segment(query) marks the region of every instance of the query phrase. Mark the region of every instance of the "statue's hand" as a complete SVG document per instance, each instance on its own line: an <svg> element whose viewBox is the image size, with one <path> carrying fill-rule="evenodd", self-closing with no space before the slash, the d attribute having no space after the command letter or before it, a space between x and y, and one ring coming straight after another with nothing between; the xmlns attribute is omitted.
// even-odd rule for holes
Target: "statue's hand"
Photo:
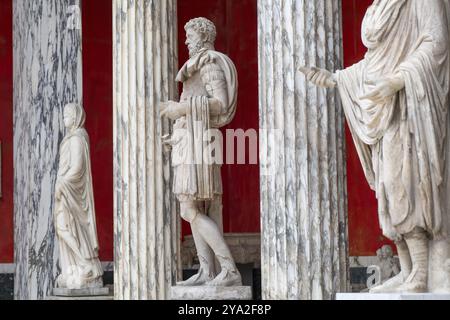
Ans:
<svg viewBox="0 0 450 320"><path fill-rule="evenodd" d="M374 88L359 99L363 100L370 100L374 104L380 104L385 103L394 97L396 93L403 89L405 86L405 81L401 75L397 75L395 76L385 77L375 81L366 81L365 84L374 86Z"/></svg>
<svg viewBox="0 0 450 320"><path fill-rule="evenodd" d="M335 82L333 73L329 72L328 70L322 69L315 67L300 67L299 70L300 71L306 76L307 80L311 82L317 86L325 88L334 88L336 85L336 80Z"/></svg>
<svg viewBox="0 0 450 320"><path fill-rule="evenodd" d="M173 101L169 101L167 102L161 102L160 105L160 116L162 117L166 117L172 120L176 120L181 117L185 115L185 108L179 103Z"/></svg>

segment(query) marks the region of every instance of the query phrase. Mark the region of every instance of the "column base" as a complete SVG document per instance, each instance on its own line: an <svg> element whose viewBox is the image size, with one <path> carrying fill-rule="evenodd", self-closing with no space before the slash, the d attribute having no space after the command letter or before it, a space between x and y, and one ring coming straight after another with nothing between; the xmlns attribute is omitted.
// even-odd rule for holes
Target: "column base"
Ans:
<svg viewBox="0 0 450 320"><path fill-rule="evenodd" d="M252 300L252 288L249 286L223 287L205 286L196 286L192 287L182 286L172 286L170 294L170 299L173 300Z"/></svg>
<svg viewBox="0 0 450 320"><path fill-rule="evenodd" d="M336 296L336 300L344 301L345 300L450 300L450 294L426 293L413 294L413 293L407 294L409 293L387 293L383 294L359 293L338 293Z"/></svg>

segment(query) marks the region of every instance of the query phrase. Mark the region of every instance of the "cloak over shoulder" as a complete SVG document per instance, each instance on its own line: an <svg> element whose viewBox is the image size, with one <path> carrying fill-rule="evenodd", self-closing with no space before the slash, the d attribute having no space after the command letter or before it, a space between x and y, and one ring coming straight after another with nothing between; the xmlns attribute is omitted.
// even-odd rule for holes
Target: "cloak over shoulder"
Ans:
<svg viewBox="0 0 450 320"><path fill-rule="evenodd" d="M207 63L214 62L219 65L224 73L227 85L228 99L228 106L225 107L226 112L216 116L211 116L210 122L211 128L219 128L227 125L233 120L236 110L238 90L238 85L237 72L234 64L229 57L222 53L212 50L203 49L197 56L188 60L179 71L176 80L179 82L184 82L196 72L197 72Z"/></svg>

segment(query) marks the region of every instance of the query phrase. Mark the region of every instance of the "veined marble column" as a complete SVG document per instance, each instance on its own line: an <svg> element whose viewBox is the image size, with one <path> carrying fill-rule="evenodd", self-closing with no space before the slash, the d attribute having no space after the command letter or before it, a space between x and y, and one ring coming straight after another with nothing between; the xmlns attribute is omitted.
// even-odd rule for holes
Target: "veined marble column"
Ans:
<svg viewBox="0 0 450 320"><path fill-rule="evenodd" d="M336 91L318 89L307 83L304 75L297 70L301 66L317 66L333 71L340 68L342 59L341 34L341 0L258 0L260 128L265 129L260 138L261 181L262 267L262 289L263 299L332 299L336 292L346 291L348 278L347 265L346 181L344 119Z"/></svg>
<svg viewBox="0 0 450 320"><path fill-rule="evenodd" d="M177 259L180 239L179 225L171 189L171 179L169 158L162 153L161 134L168 133L169 127L167 121L161 128L158 106L159 102L177 98L177 87L175 80L177 69L177 33L176 0L114 0L114 172L115 195L114 199L115 215L114 219L115 229L115 299L167 299L170 287L177 276L178 264Z"/></svg>
<svg viewBox="0 0 450 320"><path fill-rule="evenodd" d="M53 287L56 272L57 254L54 236L53 213L53 199L57 168L58 147L63 137L64 127L62 114L64 105L70 102L82 102L81 24L79 1L69 0L28 0L26 1L13 1L13 27L14 43L13 48L14 62L14 166L15 264L16 268L14 290L16 299L40 299L45 297Z"/></svg>

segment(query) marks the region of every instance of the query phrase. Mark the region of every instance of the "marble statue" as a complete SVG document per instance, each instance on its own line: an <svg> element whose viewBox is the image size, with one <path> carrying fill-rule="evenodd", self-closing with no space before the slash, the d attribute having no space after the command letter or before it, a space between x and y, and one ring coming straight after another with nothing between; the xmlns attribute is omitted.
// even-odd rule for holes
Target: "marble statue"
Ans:
<svg viewBox="0 0 450 320"><path fill-rule="evenodd" d="M163 137L164 143L172 148L173 191L179 201L182 218L190 223L200 264L198 273L186 281L177 283L180 286L218 286L222 287L242 285L241 277L222 232L222 195L221 164L213 161L213 155L207 151L208 143L203 137L205 132L225 126L233 119L236 109L238 83L236 70L234 64L226 55L215 51L216 28L212 22L205 18L197 18L190 21L185 25L187 45L190 57L178 73L176 80L183 83L183 91L179 102L171 101L160 103L161 116L175 121L172 135ZM215 258L221 266L216 267Z"/></svg>
<svg viewBox="0 0 450 320"><path fill-rule="evenodd" d="M300 69L313 84L327 88L338 87L344 110L366 177L378 200L379 222L384 235L396 243L402 272L390 280L372 289L372 293L403 293L450 292L448 285L449 231L449 188L450 158L449 115L450 70L449 47L449 0L408 0L375 0L366 12L362 27L362 40L368 51L363 60L348 68L334 73L315 67L304 67Z"/></svg>
<svg viewBox="0 0 450 320"><path fill-rule="evenodd" d="M82 107L77 104L67 104L64 109L64 122L66 129L66 134L60 146L59 163L55 192L55 204L54 217L56 233L59 247L61 274L57 277L56 286L60 288L76 289L99 288L103 286L102 276L103 272L98 256L99 247L97 235L89 147L89 137L84 127L85 113Z"/></svg>
<svg viewBox="0 0 450 320"><path fill-rule="evenodd" d="M377 251L378 265L380 269L381 273L380 275L380 279L382 283L392 278L400 273L400 267L398 261L394 256L393 248L389 245L385 245L378 249Z"/></svg>

